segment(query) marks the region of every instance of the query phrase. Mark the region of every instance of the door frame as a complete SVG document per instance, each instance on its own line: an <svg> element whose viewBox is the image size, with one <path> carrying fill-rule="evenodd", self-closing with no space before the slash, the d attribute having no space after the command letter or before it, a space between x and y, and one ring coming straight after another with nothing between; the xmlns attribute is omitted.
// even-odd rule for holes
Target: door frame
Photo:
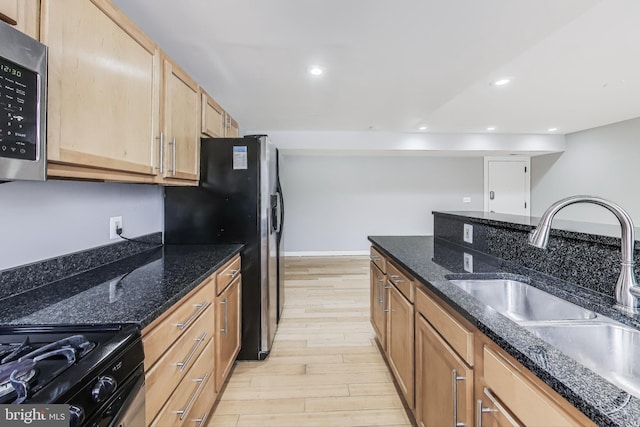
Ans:
<svg viewBox="0 0 640 427"><path fill-rule="evenodd" d="M509 156L488 156L484 157L484 201L483 210L488 213L489 197L489 175L488 166L490 161L525 161L526 173L527 178L525 184L525 201L526 205L525 216L529 216L531 207L531 160L530 156L516 155L511 155Z"/></svg>

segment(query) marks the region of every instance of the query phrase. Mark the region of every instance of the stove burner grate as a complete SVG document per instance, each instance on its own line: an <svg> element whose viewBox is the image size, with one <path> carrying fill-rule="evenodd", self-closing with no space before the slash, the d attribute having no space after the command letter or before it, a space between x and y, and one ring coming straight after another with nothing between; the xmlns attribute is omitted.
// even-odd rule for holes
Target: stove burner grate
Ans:
<svg viewBox="0 0 640 427"><path fill-rule="evenodd" d="M0 365L0 403L21 403L28 398L31 393L42 387L93 349L96 344L89 341L82 335L74 335L54 342L48 343L33 350L28 338L24 340L22 344L4 344L5 354ZM41 364L46 362L46 366Z"/></svg>

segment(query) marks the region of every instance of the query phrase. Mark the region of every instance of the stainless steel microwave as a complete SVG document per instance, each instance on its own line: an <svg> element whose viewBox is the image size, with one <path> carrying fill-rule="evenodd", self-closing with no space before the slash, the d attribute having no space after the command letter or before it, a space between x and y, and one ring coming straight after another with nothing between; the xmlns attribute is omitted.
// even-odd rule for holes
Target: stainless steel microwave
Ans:
<svg viewBox="0 0 640 427"><path fill-rule="evenodd" d="M46 180L46 122L47 54L46 46L6 24L0 21L0 181L17 180Z"/></svg>

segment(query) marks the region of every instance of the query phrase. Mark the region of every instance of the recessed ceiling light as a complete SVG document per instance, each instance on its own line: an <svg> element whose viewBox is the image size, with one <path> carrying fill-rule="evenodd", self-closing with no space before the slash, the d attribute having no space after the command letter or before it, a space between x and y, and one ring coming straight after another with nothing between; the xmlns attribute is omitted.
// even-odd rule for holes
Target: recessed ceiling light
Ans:
<svg viewBox="0 0 640 427"><path fill-rule="evenodd" d="M553 132L557 131L557 128L553 127L555 128L549 128L548 130L549 132Z"/></svg>
<svg viewBox="0 0 640 427"><path fill-rule="evenodd" d="M426 130L427 128L427 126L420 126L418 129L422 131Z"/></svg>
<svg viewBox="0 0 640 427"><path fill-rule="evenodd" d="M317 76L322 75L324 71L321 67L317 66L314 66L309 69L309 73L312 75Z"/></svg>
<svg viewBox="0 0 640 427"><path fill-rule="evenodd" d="M496 129L495 127L491 126L492 127L487 127L486 130L488 131L492 131Z"/></svg>
<svg viewBox="0 0 640 427"><path fill-rule="evenodd" d="M508 84L510 81L510 79L508 78L504 78L497 80L492 83L492 85L496 86L500 86Z"/></svg>

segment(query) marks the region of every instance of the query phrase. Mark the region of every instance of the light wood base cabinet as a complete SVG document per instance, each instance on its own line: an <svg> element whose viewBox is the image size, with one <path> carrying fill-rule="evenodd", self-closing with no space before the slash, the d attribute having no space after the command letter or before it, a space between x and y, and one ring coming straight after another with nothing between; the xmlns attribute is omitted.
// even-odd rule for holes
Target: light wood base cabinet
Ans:
<svg viewBox="0 0 640 427"><path fill-rule="evenodd" d="M241 277L239 274L216 298L216 339L217 343L216 350L216 371L215 386L216 392L220 392L225 381L230 373L237 355L240 349L241 342L240 338L241 330Z"/></svg>
<svg viewBox="0 0 640 427"><path fill-rule="evenodd" d="M142 338L145 351L146 405L145 412L147 425L158 426L204 426L215 401L234 364L241 342L241 293L240 256L235 257L218 270L142 331Z"/></svg>
<svg viewBox="0 0 640 427"><path fill-rule="evenodd" d="M402 293L394 286L389 286L387 296L388 300L387 325L387 359L392 372L405 398L408 405L412 408L414 407L414 308L412 303L404 297Z"/></svg>
<svg viewBox="0 0 640 427"><path fill-rule="evenodd" d="M378 304L378 279L381 275L380 265L385 266L387 282L387 312L382 312L386 320L387 345L384 354L408 407L412 408L417 424L422 427L459 426L497 427L534 425L539 426L595 426L592 421L492 341L431 291L420 285L413 286L414 279L372 247L371 280L371 320L379 340L380 336L376 326L374 306Z"/></svg>
<svg viewBox="0 0 640 427"><path fill-rule="evenodd" d="M471 426L473 421L473 371L451 348L447 343L425 319L422 315L416 315L416 419L420 427L434 426L459 425Z"/></svg>
<svg viewBox="0 0 640 427"><path fill-rule="evenodd" d="M370 282L371 286L370 311L371 323L378 340L384 351L386 351L386 310L387 300L386 296L387 292L386 288L386 278L384 273L378 268L374 262L370 262Z"/></svg>

